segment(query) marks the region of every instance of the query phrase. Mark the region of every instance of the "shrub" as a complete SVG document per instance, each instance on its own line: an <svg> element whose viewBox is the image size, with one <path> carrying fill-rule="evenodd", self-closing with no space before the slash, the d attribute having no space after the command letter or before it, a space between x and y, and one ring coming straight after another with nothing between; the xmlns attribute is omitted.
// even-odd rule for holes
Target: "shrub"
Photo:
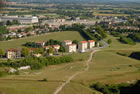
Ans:
<svg viewBox="0 0 140 94"><path fill-rule="evenodd" d="M103 93L104 94L140 94L140 90L139 92L140 86L140 81L139 79L136 83L132 84L123 83L116 85L110 84L112 85L103 85L99 83L94 84L90 86L92 88Z"/></svg>
<svg viewBox="0 0 140 94"><path fill-rule="evenodd" d="M108 44L111 44L112 42L111 38L110 40L109 38L107 41Z"/></svg>
<svg viewBox="0 0 140 94"><path fill-rule="evenodd" d="M121 36L119 40L120 40L120 42L127 44L133 45L137 44L131 39L123 36Z"/></svg>
<svg viewBox="0 0 140 94"><path fill-rule="evenodd" d="M42 80L41 81L45 82L49 81L45 78Z"/></svg>

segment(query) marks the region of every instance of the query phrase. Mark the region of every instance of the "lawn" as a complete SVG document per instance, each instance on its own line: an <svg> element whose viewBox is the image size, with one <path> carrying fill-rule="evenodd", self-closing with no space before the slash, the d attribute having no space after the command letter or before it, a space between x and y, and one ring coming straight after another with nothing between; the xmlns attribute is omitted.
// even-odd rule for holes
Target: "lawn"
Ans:
<svg viewBox="0 0 140 94"><path fill-rule="evenodd" d="M110 39L112 40L112 42L110 46L111 47L106 48L106 50L129 50L140 51L140 43L138 43L135 45L130 45L121 43L118 39L120 39L118 37L114 37L110 35L108 35L108 38L104 40L107 41L107 39Z"/></svg>
<svg viewBox="0 0 140 94"><path fill-rule="evenodd" d="M85 85L89 86L91 84L100 81L98 82L109 83L117 83L124 82L132 80L140 79L140 73L139 75L140 65L140 61L133 59L132 59L128 57L118 55L115 53L113 53L109 51L100 51L95 54L93 59L90 65L90 69L89 71L82 74L81 74L74 79L73 81L79 83L83 85Z"/></svg>
<svg viewBox="0 0 140 94"><path fill-rule="evenodd" d="M20 80L22 81L18 80L20 81L16 80L9 80L3 81L5 80L0 80L0 91L3 92L5 93L3 94L53 94L52 90L53 92L58 84L59 85L61 84L58 82L47 82L31 81L24 81Z"/></svg>
<svg viewBox="0 0 140 94"><path fill-rule="evenodd" d="M81 41L79 40L84 40L84 38L78 33L80 32L70 31L66 31L64 32L56 32L42 35L29 37L15 40L8 41L4 41L2 42L1 40L0 44L0 48L3 49L16 48L20 48L22 45L23 44L27 42L29 42L32 41L30 42L37 41L46 41L50 39L55 39L60 41L67 40L76 40L74 39Z"/></svg>

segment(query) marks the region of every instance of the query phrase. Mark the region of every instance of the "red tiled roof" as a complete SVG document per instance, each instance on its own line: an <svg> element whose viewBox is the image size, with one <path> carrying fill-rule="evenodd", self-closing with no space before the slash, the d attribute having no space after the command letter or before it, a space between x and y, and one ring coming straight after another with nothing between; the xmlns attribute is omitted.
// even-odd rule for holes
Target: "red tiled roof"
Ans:
<svg viewBox="0 0 140 94"><path fill-rule="evenodd" d="M60 47L60 45L53 45L53 47Z"/></svg>
<svg viewBox="0 0 140 94"><path fill-rule="evenodd" d="M80 43L87 43L87 41L80 41Z"/></svg>
<svg viewBox="0 0 140 94"><path fill-rule="evenodd" d="M88 40L88 42L96 42L93 40Z"/></svg>
<svg viewBox="0 0 140 94"><path fill-rule="evenodd" d="M76 44L71 44L68 46L76 46Z"/></svg>
<svg viewBox="0 0 140 94"><path fill-rule="evenodd" d="M46 46L43 48L50 48L52 46Z"/></svg>
<svg viewBox="0 0 140 94"><path fill-rule="evenodd" d="M30 51L34 51L36 49L34 48L29 48Z"/></svg>
<svg viewBox="0 0 140 94"><path fill-rule="evenodd" d="M17 49L8 49L8 51L17 51Z"/></svg>
<svg viewBox="0 0 140 94"><path fill-rule="evenodd" d="M73 42L70 40L65 40L64 42L68 43L69 42Z"/></svg>

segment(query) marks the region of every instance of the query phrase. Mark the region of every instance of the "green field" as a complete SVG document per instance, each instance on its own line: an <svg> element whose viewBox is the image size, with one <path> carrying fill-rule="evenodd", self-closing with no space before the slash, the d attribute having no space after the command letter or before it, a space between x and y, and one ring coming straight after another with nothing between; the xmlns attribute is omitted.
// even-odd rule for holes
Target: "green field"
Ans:
<svg viewBox="0 0 140 94"><path fill-rule="evenodd" d="M27 43L25 42L29 42L32 41L30 42L37 41L46 41L50 39L55 39L60 41L67 40L75 40L75 39L80 41L85 39L77 32L71 31L66 31L64 32L59 32L51 33L43 35L29 37L15 40L7 41L0 42L0 48L3 49L16 48L20 48L22 44Z"/></svg>
<svg viewBox="0 0 140 94"><path fill-rule="evenodd" d="M137 45L133 46L128 45L120 43L117 39L117 38L111 36L107 36L113 41L110 47L103 49L100 51L95 53L93 57L91 64L90 62L90 67L89 71L82 73L77 76L68 84L67 84L59 94L93 94L93 92L96 92L96 94L100 94L100 93L89 88L89 85L96 82L109 83L117 83L131 81L138 79L140 79L140 73L139 75L140 69L140 61L124 56L120 56L113 51L121 50L130 51L128 50L135 51L139 51L140 49L139 47L140 45L138 42ZM76 72L83 70L85 67L85 63L89 56L90 52L90 51L86 53L79 53L71 54L72 57L76 60L84 59L81 61L77 61L72 63L56 65L49 66L41 70L35 71L27 70L29 71L22 71L20 75L13 75L0 78L0 91L2 91L6 93L7 94L53 94L53 93L56 89L58 87L65 81L73 74ZM83 40L83 38L76 32L61 32L57 33L53 33L49 35L44 35L43 34L44 38L42 37L41 36L40 41L46 40L51 38L60 40L71 39ZM43 78L48 78L48 82L40 82L39 80L45 79ZM26 39L22 39L20 40L10 41L13 42L18 41L22 41L24 42L28 40ZM31 41L31 39L37 40L37 39L33 37L29 40ZM78 38L75 36L79 36Z"/></svg>
<svg viewBox="0 0 140 94"><path fill-rule="evenodd" d="M113 40L112 41L112 45L111 43L110 47L106 48L106 50L131 50L136 51L134 50L138 51L136 50L140 51L140 43L137 43L137 45L131 45L120 43L118 39L120 38L116 37L113 37L109 35L107 39L105 39L106 42L108 38L109 39Z"/></svg>

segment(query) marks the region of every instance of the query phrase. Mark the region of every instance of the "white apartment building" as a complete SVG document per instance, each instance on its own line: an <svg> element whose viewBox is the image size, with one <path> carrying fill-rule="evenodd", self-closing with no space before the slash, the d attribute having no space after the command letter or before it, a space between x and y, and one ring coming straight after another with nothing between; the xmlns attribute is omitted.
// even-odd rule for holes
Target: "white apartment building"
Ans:
<svg viewBox="0 0 140 94"><path fill-rule="evenodd" d="M95 47L95 41L93 40L88 40L88 48L90 49Z"/></svg>
<svg viewBox="0 0 140 94"><path fill-rule="evenodd" d="M21 57L21 50L17 49L8 49L6 53L7 58L10 59L16 59Z"/></svg>
<svg viewBox="0 0 140 94"><path fill-rule="evenodd" d="M76 48L76 44L71 44L66 46L66 51L72 53L72 52L76 52L77 51Z"/></svg>
<svg viewBox="0 0 140 94"><path fill-rule="evenodd" d="M80 41L78 44L78 50L81 52L85 52L88 47L88 42L86 41Z"/></svg>

